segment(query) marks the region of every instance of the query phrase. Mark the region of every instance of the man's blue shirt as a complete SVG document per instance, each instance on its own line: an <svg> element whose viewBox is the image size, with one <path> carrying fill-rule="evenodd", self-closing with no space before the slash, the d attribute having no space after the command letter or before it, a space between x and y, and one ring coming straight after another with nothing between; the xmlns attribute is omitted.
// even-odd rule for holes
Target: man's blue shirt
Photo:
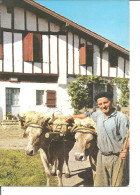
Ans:
<svg viewBox="0 0 140 195"><path fill-rule="evenodd" d="M100 151L108 154L112 153L116 153L120 152L120 149L123 148L123 144L126 137L127 132L129 127L129 122L126 116L126 115L119 111L116 111L116 110L107 118L104 117L104 113L100 110L96 112L92 112L88 111L85 113L87 117L91 117L96 123L97 131L97 144Z"/></svg>

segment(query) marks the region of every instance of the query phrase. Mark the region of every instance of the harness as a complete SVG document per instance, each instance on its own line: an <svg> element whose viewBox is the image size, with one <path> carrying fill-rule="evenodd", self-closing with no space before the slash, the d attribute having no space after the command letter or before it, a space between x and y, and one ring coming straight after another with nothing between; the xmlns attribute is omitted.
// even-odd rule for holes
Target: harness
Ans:
<svg viewBox="0 0 140 195"><path fill-rule="evenodd" d="M97 135L97 133L96 129L95 129L92 127L79 126L75 125L72 129L71 131L75 133L79 132L82 133L88 133L92 134Z"/></svg>

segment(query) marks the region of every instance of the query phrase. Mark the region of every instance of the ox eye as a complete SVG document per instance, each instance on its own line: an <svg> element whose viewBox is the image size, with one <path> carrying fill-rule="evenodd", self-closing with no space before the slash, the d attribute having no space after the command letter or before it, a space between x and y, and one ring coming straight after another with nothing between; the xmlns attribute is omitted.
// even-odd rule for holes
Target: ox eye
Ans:
<svg viewBox="0 0 140 195"><path fill-rule="evenodd" d="M86 143L88 144L92 142L92 140L90 140Z"/></svg>

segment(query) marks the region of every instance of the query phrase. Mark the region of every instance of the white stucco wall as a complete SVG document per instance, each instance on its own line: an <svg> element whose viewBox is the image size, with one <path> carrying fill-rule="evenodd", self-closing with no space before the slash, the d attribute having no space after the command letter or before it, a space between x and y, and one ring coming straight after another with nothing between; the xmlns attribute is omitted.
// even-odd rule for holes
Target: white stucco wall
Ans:
<svg viewBox="0 0 140 195"><path fill-rule="evenodd" d="M78 35L74 35L74 66L75 74L78 75L79 73L79 39Z"/></svg>
<svg viewBox="0 0 140 195"><path fill-rule="evenodd" d="M27 19L26 18L27 24L27 30L36 31L37 29L36 15L33 13L29 11L26 11L26 15Z"/></svg>
<svg viewBox="0 0 140 195"><path fill-rule="evenodd" d="M130 74L130 65L128 60L126 60L125 69L125 78L129 78Z"/></svg>
<svg viewBox="0 0 140 195"><path fill-rule="evenodd" d="M124 58L120 57L118 59L118 77L123 78L124 74Z"/></svg>
<svg viewBox="0 0 140 195"><path fill-rule="evenodd" d="M4 71L7 72L12 72L12 33L10 32L4 32L3 34L3 38L4 46L3 44L4 59Z"/></svg>
<svg viewBox="0 0 140 195"><path fill-rule="evenodd" d="M102 58L102 76L103 76L107 77L108 75L108 62L109 58L108 51L103 51Z"/></svg>
<svg viewBox="0 0 140 195"><path fill-rule="evenodd" d="M22 44L22 34L20 33L14 33L14 45L13 43L14 51L14 72L22 72L23 57Z"/></svg>
<svg viewBox="0 0 140 195"><path fill-rule="evenodd" d="M110 67L110 77L116 77L116 68L114 67Z"/></svg>
<svg viewBox="0 0 140 195"><path fill-rule="evenodd" d="M2 71L2 60L0 60L0 71Z"/></svg>
<svg viewBox="0 0 140 195"><path fill-rule="evenodd" d="M20 98L19 105L19 114L21 114L27 111L31 111L48 112L52 113L54 112L58 114L59 113L67 115L73 114L73 109L71 108L70 101L68 101L70 98L67 93L67 85L60 85L56 83L52 84L53 83L24 83L16 82L18 83L10 82L0 82L0 94L6 94L6 88L19 88L20 90L20 95L19 100ZM48 90L55 90L56 92L56 107L54 108L50 108L46 106L46 91ZM2 116L4 120L6 116L6 99L5 95L1 96L0 97L0 120L2 120ZM43 105L36 105L36 90L44 90L44 100Z"/></svg>
<svg viewBox="0 0 140 195"><path fill-rule="evenodd" d="M6 6L2 5L0 5L1 20L1 27L11 29L11 14L7 13L7 9Z"/></svg>
<svg viewBox="0 0 140 195"><path fill-rule="evenodd" d="M48 35L43 35L42 38L42 49L43 63L43 73L49 73L49 39Z"/></svg>
<svg viewBox="0 0 140 195"><path fill-rule="evenodd" d="M67 61L66 57L67 59L66 52L66 36L64 35L60 35L59 38L59 73L58 84L61 85L66 85L67 83L67 62L65 61Z"/></svg>
<svg viewBox="0 0 140 195"><path fill-rule="evenodd" d="M48 29L48 21L46 19L42 18L39 17L38 20L38 30L41 31L46 31L47 33Z"/></svg>
<svg viewBox="0 0 140 195"><path fill-rule="evenodd" d="M50 35L50 61L51 73L57 74L57 56L58 58L57 53L57 36L55 35Z"/></svg>
<svg viewBox="0 0 140 195"><path fill-rule="evenodd" d="M68 74L73 74L73 36L71 32L68 32Z"/></svg>
<svg viewBox="0 0 140 195"><path fill-rule="evenodd" d="M100 50L98 46L96 45L94 45L94 74L96 75L100 75Z"/></svg>
<svg viewBox="0 0 140 195"><path fill-rule="evenodd" d="M15 6L14 11L14 17L15 15L14 20L14 25L15 29L25 30L23 29L25 29L24 22L25 22L24 19L24 9L22 8L16 8Z"/></svg>

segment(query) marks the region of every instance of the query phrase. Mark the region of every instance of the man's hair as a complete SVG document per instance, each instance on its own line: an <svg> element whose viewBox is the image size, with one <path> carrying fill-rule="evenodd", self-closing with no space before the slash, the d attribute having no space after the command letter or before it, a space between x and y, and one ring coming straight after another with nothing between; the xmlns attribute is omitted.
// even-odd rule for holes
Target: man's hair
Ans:
<svg viewBox="0 0 140 195"><path fill-rule="evenodd" d="M95 96L94 100L97 102L98 99L101 98L105 97L111 100L113 98L113 94L109 92L101 92L103 93L99 93L99 94Z"/></svg>

